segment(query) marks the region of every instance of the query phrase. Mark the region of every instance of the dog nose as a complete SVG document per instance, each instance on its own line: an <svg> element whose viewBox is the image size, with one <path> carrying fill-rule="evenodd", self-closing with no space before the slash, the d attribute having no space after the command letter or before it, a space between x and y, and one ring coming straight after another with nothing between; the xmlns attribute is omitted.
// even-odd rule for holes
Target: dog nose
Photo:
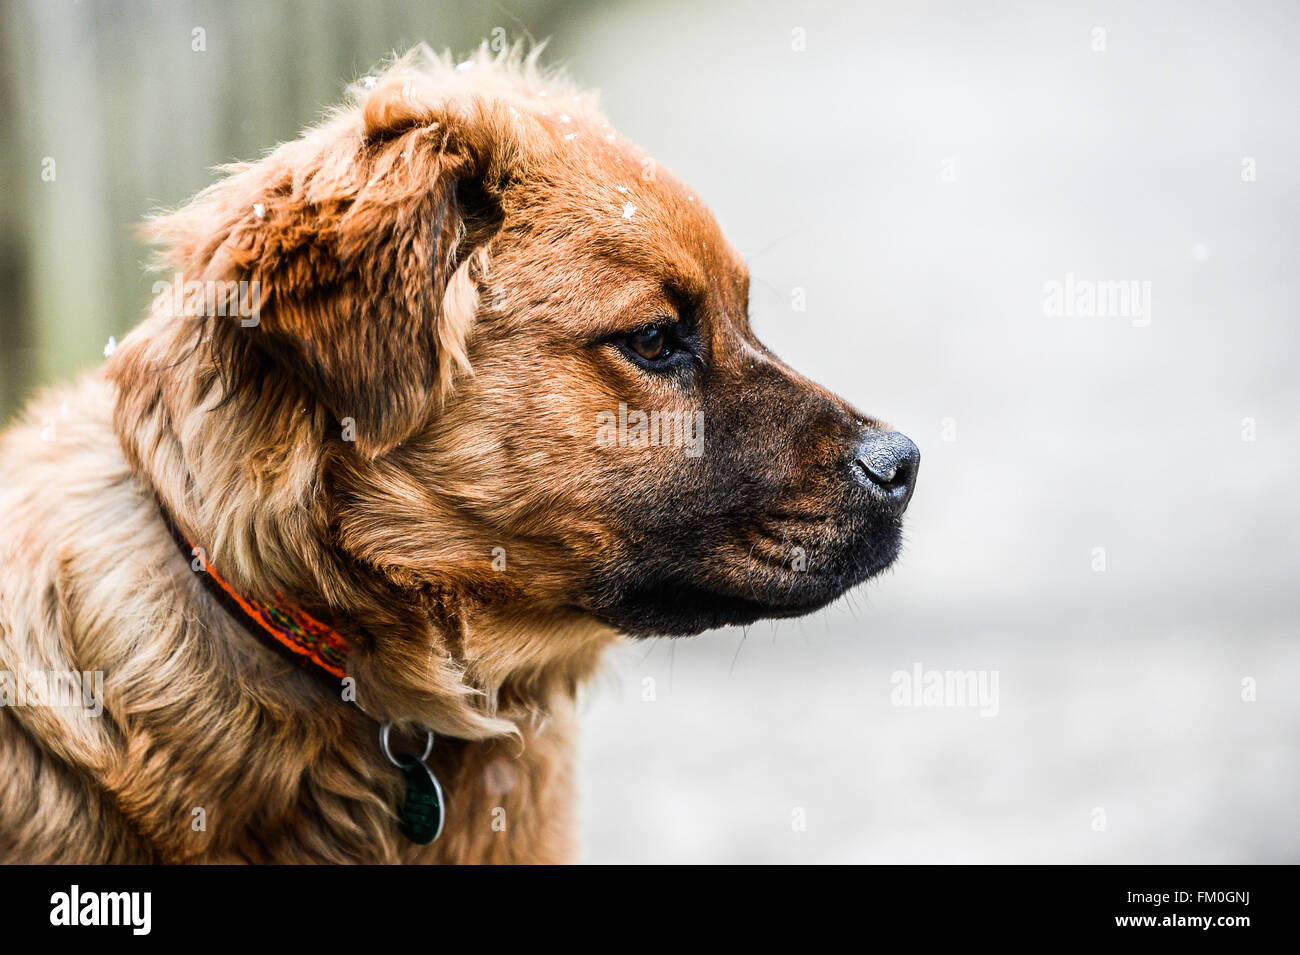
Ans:
<svg viewBox="0 0 1300 955"><path fill-rule="evenodd" d="M914 490L919 467L920 453L914 442L901 433L872 430L865 434L857 447L854 462L871 490L900 513L906 508Z"/></svg>

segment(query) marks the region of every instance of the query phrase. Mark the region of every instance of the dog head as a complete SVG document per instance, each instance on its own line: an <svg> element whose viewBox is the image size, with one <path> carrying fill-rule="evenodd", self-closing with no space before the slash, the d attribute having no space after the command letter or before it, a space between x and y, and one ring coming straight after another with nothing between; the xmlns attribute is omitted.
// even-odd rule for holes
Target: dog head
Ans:
<svg viewBox="0 0 1300 955"><path fill-rule="evenodd" d="M225 321L214 334L232 378L293 381L310 420L325 421L313 493L319 492L331 549L404 591L452 593L474 602L586 614L631 634L689 634L719 625L807 613L890 565L898 551L902 516L915 484L919 456L913 443L787 367L755 338L747 322L748 271L698 196L611 129L586 96L524 63L481 55L461 69L425 55L409 57L357 89L358 102L328 124L233 175L155 228L176 260L217 278L255 282L260 298L256 323Z"/></svg>

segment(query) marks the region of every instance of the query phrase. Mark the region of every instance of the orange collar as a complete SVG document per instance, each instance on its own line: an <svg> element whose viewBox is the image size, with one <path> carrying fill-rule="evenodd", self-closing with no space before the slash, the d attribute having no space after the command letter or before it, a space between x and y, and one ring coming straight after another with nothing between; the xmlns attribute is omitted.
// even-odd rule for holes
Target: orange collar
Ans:
<svg viewBox="0 0 1300 955"><path fill-rule="evenodd" d="M341 680L345 678L350 645L342 635L278 594L270 601L256 599L234 588L208 563L206 554L181 532L159 499L159 510L177 545L203 584L218 602L253 635L311 672L338 692ZM415 844L426 845L438 839L443 829L446 802L441 785L427 761L434 742L434 733L427 729L423 756L396 756L390 746L391 722L380 726L380 748L387 759L402 772L405 783L405 792L398 814L400 831Z"/></svg>
<svg viewBox="0 0 1300 955"><path fill-rule="evenodd" d="M205 579L216 585L242 613L236 615L247 628L252 624L259 628L254 635L270 637L283 650L303 665L312 665L337 680L345 678L349 644L339 633L277 593L272 601L259 601L234 589L209 563L206 568ZM196 555L200 548L190 546L191 553ZM199 563L197 555L191 565Z"/></svg>
<svg viewBox="0 0 1300 955"><path fill-rule="evenodd" d="M347 660L350 650L349 642L333 628L317 619L278 593L270 600L261 600L239 591L223 578L211 564L202 548L194 545L176 526L165 508L160 507L166 523L178 546L203 584L217 601L254 636L269 646L328 682L337 691L340 680L347 676Z"/></svg>

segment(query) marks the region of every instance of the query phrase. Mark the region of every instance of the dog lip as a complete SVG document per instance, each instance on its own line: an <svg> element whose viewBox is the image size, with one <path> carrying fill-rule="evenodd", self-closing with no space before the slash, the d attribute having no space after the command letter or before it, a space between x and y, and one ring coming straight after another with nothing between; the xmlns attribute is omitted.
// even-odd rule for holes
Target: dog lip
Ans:
<svg viewBox="0 0 1300 955"><path fill-rule="evenodd" d="M665 604L646 594L632 596L627 604L591 611L597 618L632 636L642 637L695 635L714 628L731 625L746 625L761 619L797 617L817 610L833 601L838 594L830 593L817 600L797 604L777 605L734 594L726 594L692 588L690 598Z"/></svg>
<svg viewBox="0 0 1300 955"><path fill-rule="evenodd" d="M855 560L850 566L796 571L787 568L778 576L772 575L737 587L706 578L696 579L670 575L644 584L608 602L597 600L585 609L595 617L633 636L688 636L721 626L749 624L761 619L778 619L802 616L824 608L851 589L890 568L898 553L898 541L892 538L867 558Z"/></svg>
<svg viewBox="0 0 1300 955"><path fill-rule="evenodd" d="M826 512L802 512L780 511L770 511L763 515L769 520L811 523L826 523L834 519L834 514Z"/></svg>

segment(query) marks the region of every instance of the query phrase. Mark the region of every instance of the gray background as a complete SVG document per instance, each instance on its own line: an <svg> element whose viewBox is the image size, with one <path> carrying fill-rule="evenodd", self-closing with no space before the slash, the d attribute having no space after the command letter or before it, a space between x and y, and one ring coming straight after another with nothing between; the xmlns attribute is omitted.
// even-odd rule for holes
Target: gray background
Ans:
<svg viewBox="0 0 1300 955"><path fill-rule="evenodd" d="M1298 312L1300 11L1291 3L877 3L121 4L28 1L5 7L1 98L5 199L0 215L0 401L7 413L34 386L90 364L141 316L150 286L130 229L150 207L179 202L210 179L205 168L292 137L384 53L418 40L464 50L497 28L552 38L548 56L601 93L610 121L689 183L714 211L753 269L752 320L760 336L791 364L913 436L924 455L904 556L890 575L805 620L627 646L584 700L581 823L588 861L1298 862L1296 734L1300 724L1295 468ZM998 672L1000 712L891 706L891 673L923 667ZM1083 279L1151 282L1151 323L1045 315L1044 282ZM58 182L40 182L41 157L57 158ZM207 29L207 52L190 51L193 27ZM1256 681L1257 701L1242 701L1244 678ZM793 289L805 290L807 310L792 310ZM1242 181L1245 158L1254 159L1257 181Z"/></svg>

